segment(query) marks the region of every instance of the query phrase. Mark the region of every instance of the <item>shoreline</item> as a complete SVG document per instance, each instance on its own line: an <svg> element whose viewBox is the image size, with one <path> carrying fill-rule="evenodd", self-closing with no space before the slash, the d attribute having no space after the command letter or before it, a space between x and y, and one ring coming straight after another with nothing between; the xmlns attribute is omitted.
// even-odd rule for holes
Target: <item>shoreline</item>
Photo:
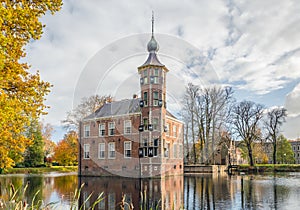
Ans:
<svg viewBox="0 0 300 210"><path fill-rule="evenodd" d="M2 171L1 175L18 174L43 174L55 172L59 173L63 173L78 172L78 167L76 166L52 166L50 167L44 167L26 168L14 168L6 169Z"/></svg>

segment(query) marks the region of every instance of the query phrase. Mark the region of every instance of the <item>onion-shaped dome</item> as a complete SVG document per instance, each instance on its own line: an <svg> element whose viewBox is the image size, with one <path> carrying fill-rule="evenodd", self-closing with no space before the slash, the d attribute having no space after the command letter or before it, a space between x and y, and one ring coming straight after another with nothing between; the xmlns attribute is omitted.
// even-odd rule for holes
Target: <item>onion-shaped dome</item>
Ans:
<svg viewBox="0 0 300 210"><path fill-rule="evenodd" d="M147 46L148 52L157 52L159 50L159 46L153 35L152 35L151 39L148 43Z"/></svg>

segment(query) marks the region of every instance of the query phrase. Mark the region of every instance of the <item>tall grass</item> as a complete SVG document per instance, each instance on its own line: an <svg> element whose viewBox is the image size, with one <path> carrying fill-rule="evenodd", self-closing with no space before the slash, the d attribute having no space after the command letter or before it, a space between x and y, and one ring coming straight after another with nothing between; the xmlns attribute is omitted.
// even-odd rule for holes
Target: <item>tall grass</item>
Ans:
<svg viewBox="0 0 300 210"><path fill-rule="evenodd" d="M25 194L27 190L28 186L28 182L23 189L22 187L16 189L11 183L8 190L8 196L6 200L0 200L0 209L15 210L25 210L50 209L50 206L54 204L55 203L50 203L46 205L44 203L42 200L36 200L37 195L41 192L37 191L34 195L32 200L31 203L27 203L25 199Z"/></svg>
<svg viewBox="0 0 300 210"><path fill-rule="evenodd" d="M49 210L56 209L62 206L60 202L53 202L46 204L41 200L36 199L40 191L37 191L34 195L31 202L27 203L25 194L28 188L28 183L23 187L16 189L11 183L8 190L8 197L4 199L0 197L0 210ZM81 194L84 184L82 184L80 188L76 189L70 201L69 208L71 210L94 210L97 204L99 204L104 198L104 192L100 193L90 207L86 207L86 205L90 200L93 194L94 193L89 194L86 199L81 202L79 202L81 198ZM156 210L161 209L161 200L159 200L157 204L152 203L148 203L147 193L145 191L141 193L141 197L139 209L142 210ZM126 209L130 210L134 210L134 205L130 202L131 203L126 202L126 195L122 194L122 200L118 204L121 210L125 210ZM170 209L174 209L174 205ZM180 209L184 209L181 206Z"/></svg>

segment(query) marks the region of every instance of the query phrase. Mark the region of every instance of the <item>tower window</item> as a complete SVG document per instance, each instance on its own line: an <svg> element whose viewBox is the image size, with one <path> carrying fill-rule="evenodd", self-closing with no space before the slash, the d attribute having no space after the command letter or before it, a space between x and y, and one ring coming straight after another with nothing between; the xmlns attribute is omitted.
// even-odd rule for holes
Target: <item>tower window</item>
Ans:
<svg viewBox="0 0 300 210"><path fill-rule="evenodd" d="M145 76L143 77L148 76L148 70L147 69L143 71L143 76Z"/></svg>
<svg viewBox="0 0 300 210"><path fill-rule="evenodd" d="M159 139L154 139L154 147L158 147L158 143Z"/></svg>
<svg viewBox="0 0 300 210"><path fill-rule="evenodd" d="M153 118L153 130L158 130L158 126L159 120L158 118Z"/></svg>
<svg viewBox="0 0 300 210"><path fill-rule="evenodd" d="M154 91L153 94L153 104L154 106L158 106L159 104L159 93L156 91Z"/></svg>
<svg viewBox="0 0 300 210"><path fill-rule="evenodd" d="M143 98L144 102L144 106L148 106L148 92L144 92L144 97Z"/></svg>
<svg viewBox="0 0 300 210"><path fill-rule="evenodd" d="M148 118L144 118L143 120L144 130L148 130Z"/></svg>
<svg viewBox="0 0 300 210"><path fill-rule="evenodd" d="M143 75L143 84L148 84L148 70L144 70L143 73L142 77Z"/></svg>
<svg viewBox="0 0 300 210"><path fill-rule="evenodd" d="M148 146L148 142L147 139L144 139L143 142L143 146L146 147Z"/></svg>

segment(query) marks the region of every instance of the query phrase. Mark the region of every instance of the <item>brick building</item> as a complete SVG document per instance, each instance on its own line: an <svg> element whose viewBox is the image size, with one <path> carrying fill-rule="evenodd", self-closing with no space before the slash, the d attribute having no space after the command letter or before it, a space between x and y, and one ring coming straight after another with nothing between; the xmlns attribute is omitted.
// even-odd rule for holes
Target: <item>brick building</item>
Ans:
<svg viewBox="0 0 300 210"><path fill-rule="evenodd" d="M300 164L300 139L296 139L298 140L290 141L289 141L292 147L292 149L294 153L295 162L296 164Z"/></svg>
<svg viewBox="0 0 300 210"><path fill-rule="evenodd" d="M152 19L152 35L147 47L149 54L147 59L144 64L138 67L138 72L140 79L141 97L135 96L131 99L126 99L105 104L94 113L84 119L81 124L79 174L83 176L89 175L96 176L114 176L137 177L148 177L183 174L183 123L177 119L167 110L166 95L166 78L168 71L167 67L160 62L157 56L158 44L154 37Z"/></svg>

